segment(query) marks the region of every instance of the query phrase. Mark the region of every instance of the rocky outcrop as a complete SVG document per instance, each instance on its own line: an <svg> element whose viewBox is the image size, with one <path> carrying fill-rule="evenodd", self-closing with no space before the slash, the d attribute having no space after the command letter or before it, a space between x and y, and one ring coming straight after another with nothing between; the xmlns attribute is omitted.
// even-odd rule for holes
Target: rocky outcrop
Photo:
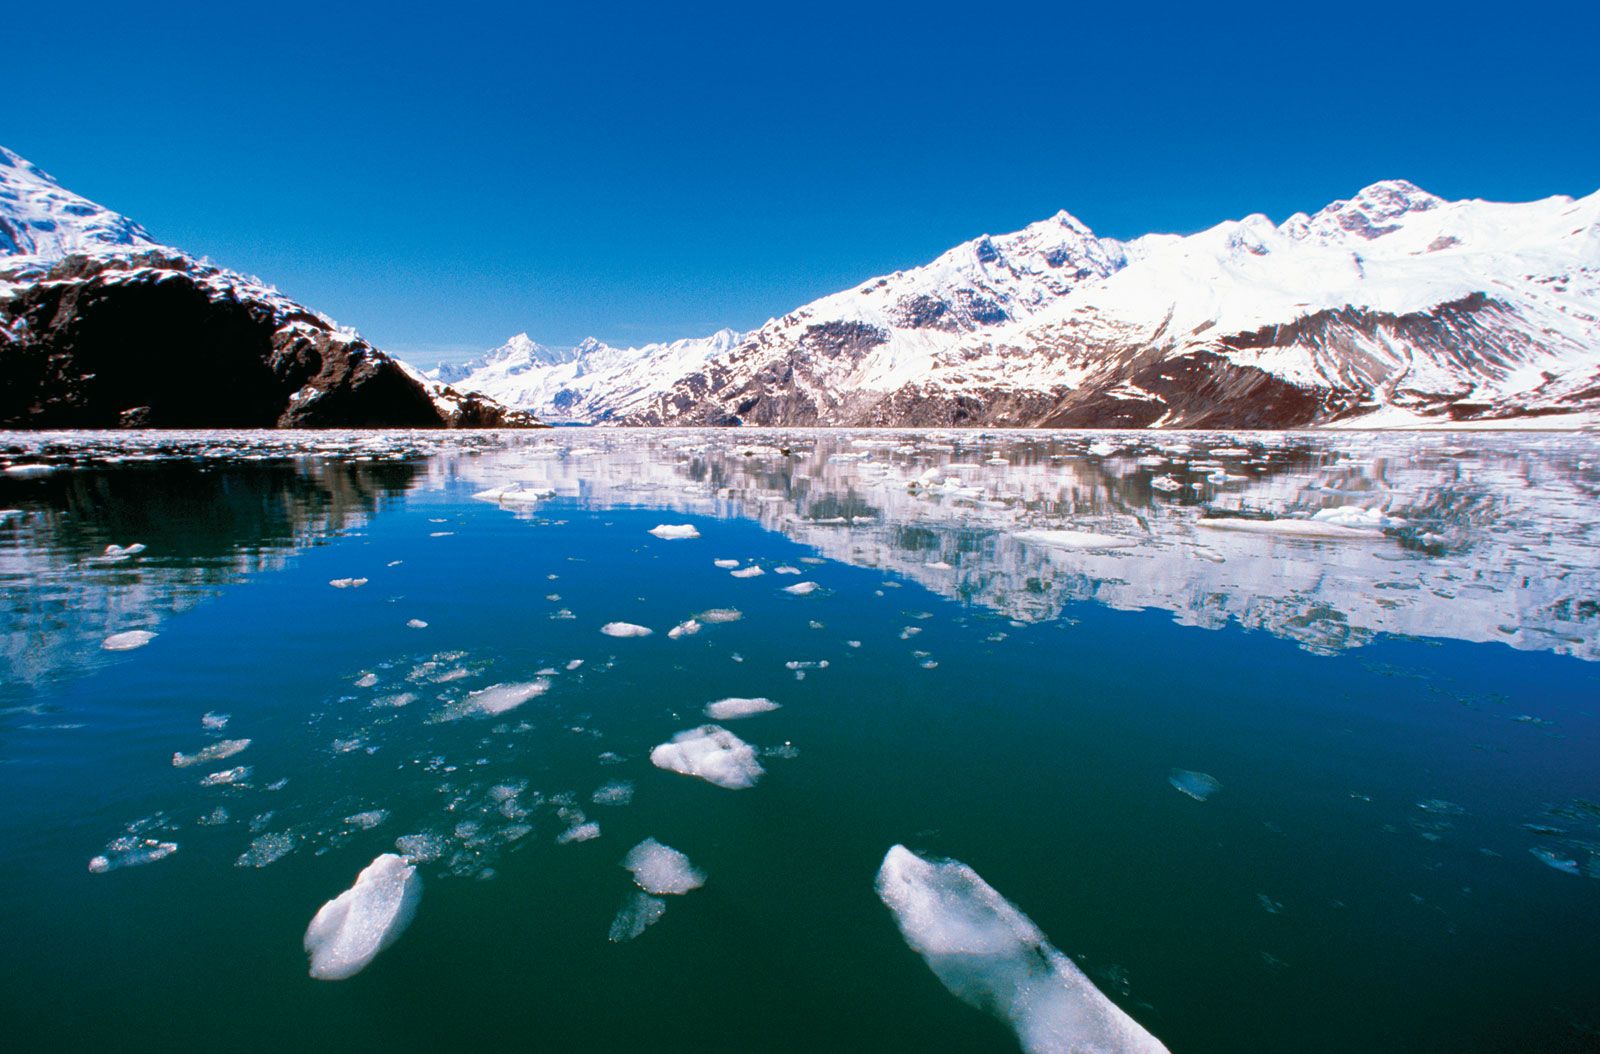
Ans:
<svg viewBox="0 0 1600 1054"><path fill-rule="evenodd" d="M72 255L53 262L21 261L0 272L0 338L0 426L15 428L392 427L524 427L538 425L532 415L419 378L358 335L256 283L165 249L121 254Z"/></svg>

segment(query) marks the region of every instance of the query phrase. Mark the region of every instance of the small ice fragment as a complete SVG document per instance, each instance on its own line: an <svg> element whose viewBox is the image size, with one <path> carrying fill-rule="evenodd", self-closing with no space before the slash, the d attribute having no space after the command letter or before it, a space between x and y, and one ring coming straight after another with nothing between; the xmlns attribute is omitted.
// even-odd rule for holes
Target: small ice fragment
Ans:
<svg viewBox="0 0 1600 1054"><path fill-rule="evenodd" d="M427 629L429 624L425 621L417 618L413 618L407 621L406 626L413 629Z"/></svg>
<svg viewBox="0 0 1600 1054"><path fill-rule="evenodd" d="M202 728L209 731L220 731L224 729L230 720L230 715L216 712L208 712L201 717Z"/></svg>
<svg viewBox="0 0 1600 1054"><path fill-rule="evenodd" d="M567 662L565 669L569 672L574 671L581 667L585 661L584 659L574 659Z"/></svg>
<svg viewBox="0 0 1600 1054"><path fill-rule="evenodd" d="M624 638L633 638L650 636L654 631L647 627L631 623L618 621L607 623L601 627L600 632L611 637Z"/></svg>
<svg viewBox="0 0 1600 1054"><path fill-rule="evenodd" d="M783 592L799 596L803 596L808 595L813 592L819 587L817 583L812 581L800 581L784 588Z"/></svg>
<svg viewBox="0 0 1600 1054"><path fill-rule="evenodd" d="M774 568L774 573L782 575L800 575L803 573L801 569L790 565L782 565Z"/></svg>
<svg viewBox="0 0 1600 1054"><path fill-rule="evenodd" d="M719 624L739 621L743 616L742 612L736 609L728 608L715 608L700 613L697 617L701 622L709 624Z"/></svg>
<svg viewBox="0 0 1600 1054"><path fill-rule="evenodd" d="M733 697L711 703L705 709L706 715L714 720L730 720L742 718L778 709L781 705L765 698L741 698Z"/></svg>
<svg viewBox="0 0 1600 1054"><path fill-rule="evenodd" d="M540 679L531 682L498 684L470 693L465 700L465 712L487 716L497 716L515 709L531 699L543 694L552 685L548 680Z"/></svg>
<svg viewBox="0 0 1600 1054"><path fill-rule="evenodd" d="M200 780L200 786L207 787L230 785L243 782L250 777L252 770L250 766L239 766L209 774Z"/></svg>
<svg viewBox="0 0 1600 1054"><path fill-rule="evenodd" d="M703 625L695 619L690 619L676 625L668 631L668 639L678 639L685 636L697 634Z"/></svg>
<svg viewBox="0 0 1600 1054"><path fill-rule="evenodd" d="M1529 852L1538 860L1550 867L1568 874L1577 875L1581 874L1577 861L1564 855L1558 850L1545 847L1532 847Z"/></svg>
<svg viewBox="0 0 1600 1054"><path fill-rule="evenodd" d="M357 679L354 683L356 687L365 688L369 688L374 686L380 681L375 673L367 672Z"/></svg>
<svg viewBox="0 0 1600 1054"><path fill-rule="evenodd" d="M407 861L413 863L421 863L436 860L442 855L446 847L446 840L436 833L426 832L396 837L395 846L404 856Z"/></svg>
<svg viewBox="0 0 1600 1054"><path fill-rule="evenodd" d="M345 822L361 830L369 830L383 823L389 816L388 810L380 809L374 809L353 814L344 818Z"/></svg>
<svg viewBox="0 0 1600 1054"><path fill-rule="evenodd" d="M876 892L892 913L907 944L921 956L948 990L967 1003L995 1014L1010 1024L1027 1054L1168 1054L1168 1049L1098 990L1073 961L1054 947L1038 927L966 865L952 860L927 861L898 844L888 851L876 879Z"/></svg>
<svg viewBox="0 0 1600 1054"><path fill-rule="evenodd" d="M650 837L637 844L625 856L621 865L633 875L635 883L646 892L661 895L680 895L701 887L707 877L693 865L687 855Z"/></svg>
<svg viewBox="0 0 1600 1054"><path fill-rule="evenodd" d="M601 833L600 825L595 822L585 822L576 824L563 832L556 837L557 844L565 844L588 841L598 838Z"/></svg>
<svg viewBox="0 0 1600 1054"><path fill-rule="evenodd" d="M310 958L310 977L322 980L338 980L353 976L367 966L377 954L394 942L413 919L422 891L422 881L415 868L398 855L385 852L360 872L353 886L325 904L316 914L305 932L304 947Z"/></svg>
<svg viewBox="0 0 1600 1054"><path fill-rule="evenodd" d="M119 651L132 650L147 645L158 634L145 630L130 630L108 636L102 643L102 649L112 651Z"/></svg>
<svg viewBox="0 0 1600 1054"><path fill-rule="evenodd" d="M1173 787L1182 793L1198 801L1204 802L1221 788L1220 782L1212 776L1203 772L1175 769L1169 773L1168 780Z"/></svg>
<svg viewBox="0 0 1600 1054"><path fill-rule="evenodd" d="M262 834L252 840L245 852L236 859L235 866L242 867L262 868L267 866L293 851L298 845L300 839L292 832L285 831Z"/></svg>
<svg viewBox="0 0 1600 1054"><path fill-rule="evenodd" d="M1165 492L1173 492L1182 489L1182 484L1170 475L1163 475L1153 478L1150 482L1150 486L1155 489Z"/></svg>
<svg viewBox="0 0 1600 1054"><path fill-rule="evenodd" d="M340 578L330 580L329 585L335 588L343 589L356 588L367 584L368 579L363 577L361 578Z"/></svg>
<svg viewBox="0 0 1600 1054"><path fill-rule="evenodd" d="M730 570L738 567L740 562L738 559L717 559L713 561L714 566L720 569Z"/></svg>
<svg viewBox="0 0 1600 1054"><path fill-rule="evenodd" d="M609 940L614 943L620 943L636 939L651 925L660 919L666 910L666 901L642 892L635 891L625 900L610 926Z"/></svg>
<svg viewBox="0 0 1600 1054"><path fill-rule="evenodd" d="M1063 530L1032 530L1019 532L1013 536L1018 540L1047 548L1066 549L1100 549L1126 547L1137 545L1137 540L1132 538L1084 531Z"/></svg>
<svg viewBox="0 0 1600 1054"><path fill-rule="evenodd" d="M630 781L617 780L608 782L596 790L591 797L591 801L598 805L619 806L628 804L632 800L634 793L634 784Z"/></svg>
<svg viewBox="0 0 1600 1054"><path fill-rule="evenodd" d="M764 575L763 569L757 565L751 565L751 566L730 572L732 577L744 579Z"/></svg>
<svg viewBox="0 0 1600 1054"><path fill-rule="evenodd" d="M649 759L659 768L698 778L727 789L746 789L754 786L764 771L756 758L753 748L730 732L716 725L708 724L676 734L670 742L659 745L652 749Z"/></svg>
<svg viewBox="0 0 1600 1054"><path fill-rule="evenodd" d="M172 755L172 766L181 768L225 759L241 752L250 746L251 739L219 740L190 755L176 752Z"/></svg>
<svg viewBox="0 0 1600 1054"><path fill-rule="evenodd" d="M648 533L663 540L686 540L700 538L700 532L692 525L688 524L678 525L660 524L651 529Z"/></svg>
<svg viewBox="0 0 1600 1054"><path fill-rule="evenodd" d="M176 843L149 839L138 840L120 839L113 845L113 851L107 855L97 855L88 862L88 870L92 873L100 874L123 867L140 866L158 861L176 852L179 848Z"/></svg>

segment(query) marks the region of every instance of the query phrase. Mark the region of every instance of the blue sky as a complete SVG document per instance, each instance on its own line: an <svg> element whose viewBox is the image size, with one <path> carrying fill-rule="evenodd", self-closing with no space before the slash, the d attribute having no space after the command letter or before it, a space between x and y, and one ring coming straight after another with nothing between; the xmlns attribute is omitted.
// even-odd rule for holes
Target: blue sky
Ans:
<svg viewBox="0 0 1600 1054"><path fill-rule="evenodd" d="M745 327L876 274L914 265L971 236L1015 229L1065 207L1103 235L1193 230L1259 210L1277 219L1397 176L1445 196L1518 200L1600 188L1599 4L1044 4L472 4L406 9L399 5L88 4L62 9L41 4L10 19L0 140L80 192L142 221L158 238L267 279L389 348L422 361L488 347L521 329L550 344L588 336L629 344Z"/></svg>

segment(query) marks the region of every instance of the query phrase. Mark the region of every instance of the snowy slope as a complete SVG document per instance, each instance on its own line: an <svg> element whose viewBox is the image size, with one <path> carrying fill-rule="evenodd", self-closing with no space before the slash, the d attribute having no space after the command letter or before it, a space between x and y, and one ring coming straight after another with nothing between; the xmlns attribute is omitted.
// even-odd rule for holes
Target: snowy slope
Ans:
<svg viewBox="0 0 1600 1054"><path fill-rule="evenodd" d="M1404 181L1389 181L1278 225L1258 214L1189 236L1150 235L1127 243L1101 238L1065 212L1012 234L974 239L917 268L888 275L806 305L749 333L618 351L587 341L570 362L547 366L526 357L489 362L461 380L463 386L552 416L627 423L926 424L1289 426L1382 414L1385 422L1512 417L1600 409L1600 194L1519 204L1442 200Z"/></svg>
<svg viewBox="0 0 1600 1054"><path fill-rule="evenodd" d="M26 255L53 258L73 253L108 248L151 248L158 244L140 224L60 187L52 177L5 147L0 146L0 255Z"/></svg>

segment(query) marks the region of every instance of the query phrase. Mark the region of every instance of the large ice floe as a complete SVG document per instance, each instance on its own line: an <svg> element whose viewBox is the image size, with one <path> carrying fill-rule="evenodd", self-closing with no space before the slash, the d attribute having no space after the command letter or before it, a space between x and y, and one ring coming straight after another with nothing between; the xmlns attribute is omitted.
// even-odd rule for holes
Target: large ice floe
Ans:
<svg viewBox="0 0 1600 1054"><path fill-rule="evenodd" d="M652 837L642 841L629 850L621 865L631 873L636 884L647 893L659 895L681 895L698 888L704 884L707 876L692 864L688 856L680 851L661 843Z"/></svg>
<svg viewBox="0 0 1600 1054"><path fill-rule="evenodd" d="M700 537L700 533L694 525L690 524L673 525L669 524L659 524L647 532L660 539L667 540L683 540L696 539Z"/></svg>
<svg viewBox="0 0 1600 1054"><path fill-rule="evenodd" d="M1104 995L1067 956L1051 945L1038 927L966 865L954 860L926 860L898 844L887 852L876 879L877 893L892 913L908 945L921 955L947 989L969 1004L997 1015L1012 1027L1027 1054L1166 1054L1168 1049Z"/></svg>
<svg viewBox="0 0 1600 1054"><path fill-rule="evenodd" d="M305 932L304 947L310 958L310 977L321 980L341 980L355 975L367 966L375 956L399 938L414 916L422 891L422 881L414 866L397 854L384 853L361 871L352 887L322 906Z"/></svg>
<svg viewBox="0 0 1600 1054"><path fill-rule="evenodd" d="M659 768L698 778L727 789L743 789L753 787L764 772L752 747L731 732L714 724L708 724L676 734L669 742L653 747L650 756L651 762Z"/></svg>

